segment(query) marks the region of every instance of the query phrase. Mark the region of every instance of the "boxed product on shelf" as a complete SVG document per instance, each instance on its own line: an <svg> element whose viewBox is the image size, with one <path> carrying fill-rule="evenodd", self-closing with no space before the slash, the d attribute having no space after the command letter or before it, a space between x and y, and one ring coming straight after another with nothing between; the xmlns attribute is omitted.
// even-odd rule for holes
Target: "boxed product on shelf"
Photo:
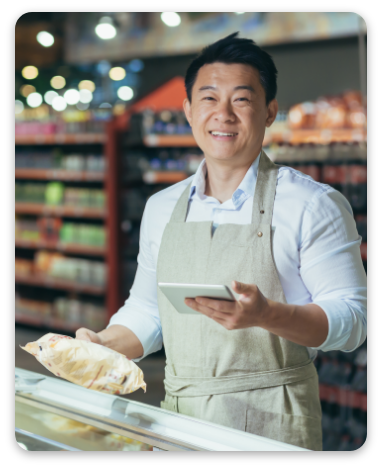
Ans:
<svg viewBox="0 0 382 470"><path fill-rule="evenodd" d="M28 260L19 258L15 258L15 273L17 274L24 275L28 275L32 273L34 268L33 263L33 261Z"/></svg>
<svg viewBox="0 0 382 470"><path fill-rule="evenodd" d="M20 202L41 203L41 204L45 203L45 197L46 185L37 183L38 184L31 184L27 183L25 184L15 183L15 201Z"/></svg>
<svg viewBox="0 0 382 470"><path fill-rule="evenodd" d="M31 300L22 298L18 295L16 295L15 302L15 310L17 314L37 319L43 320L48 317L52 315L53 307L52 303L48 302Z"/></svg>
<svg viewBox="0 0 382 470"><path fill-rule="evenodd" d="M106 264L102 262L91 261L83 259L67 257L59 253L49 252L42 250L40 250L35 253L34 264L32 267L36 273L40 273L53 278L62 279L85 284L100 286L106 286Z"/></svg>
<svg viewBox="0 0 382 470"><path fill-rule="evenodd" d="M36 220L32 220L26 219L26 220L16 217L15 222L15 240L22 240L34 242L39 241L41 236L40 229Z"/></svg>
<svg viewBox="0 0 382 470"><path fill-rule="evenodd" d="M86 155L82 154L75 154L63 155L61 150L32 151L23 149L22 151L17 151L15 157L15 168L21 168L25 169L30 168L37 169L61 169L69 171L79 171L100 172L104 172L106 167L105 160L105 156L93 154Z"/></svg>
<svg viewBox="0 0 382 470"><path fill-rule="evenodd" d="M77 325L80 324L91 329L98 331L104 328L106 323L106 312L104 306L95 304L93 303L80 301L76 299L69 299L65 297L60 297L55 300L52 306L52 316L68 324L68 325L73 324Z"/></svg>

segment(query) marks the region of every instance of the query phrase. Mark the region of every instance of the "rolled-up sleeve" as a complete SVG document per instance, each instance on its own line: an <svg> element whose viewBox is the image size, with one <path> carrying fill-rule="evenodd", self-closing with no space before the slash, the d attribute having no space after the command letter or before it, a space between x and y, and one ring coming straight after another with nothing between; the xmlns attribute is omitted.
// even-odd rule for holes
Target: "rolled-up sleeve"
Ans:
<svg viewBox="0 0 382 470"><path fill-rule="evenodd" d="M300 249L300 273L303 281L311 294L312 303L319 305L327 315L329 327L328 335L324 343L314 349L325 351L336 350L351 352L362 344L366 337L367 315L367 285L366 276L361 257L360 250L361 238L357 232L351 206L342 194L330 187L326 189L312 199L305 212L302 225L302 235Z"/></svg>
<svg viewBox="0 0 382 470"><path fill-rule="evenodd" d="M161 326L157 302L157 291L156 272L150 249L148 236L149 206L149 201L146 205L141 224L138 260L138 266L133 285L130 291L130 295L123 306L111 318L107 328L113 325L122 325L130 329L139 339L143 347L144 354L139 358L133 360L137 363L146 356L160 349L163 343Z"/></svg>

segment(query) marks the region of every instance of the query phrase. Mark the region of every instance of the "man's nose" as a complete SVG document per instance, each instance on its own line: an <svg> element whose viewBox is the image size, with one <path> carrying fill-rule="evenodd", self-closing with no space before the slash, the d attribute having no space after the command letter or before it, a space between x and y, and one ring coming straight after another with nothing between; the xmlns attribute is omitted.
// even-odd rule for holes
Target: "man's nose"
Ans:
<svg viewBox="0 0 382 470"><path fill-rule="evenodd" d="M221 102L219 104L215 114L215 119L220 121L225 122L229 121L230 122L235 120L235 115L232 106L230 102Z"/></svg>

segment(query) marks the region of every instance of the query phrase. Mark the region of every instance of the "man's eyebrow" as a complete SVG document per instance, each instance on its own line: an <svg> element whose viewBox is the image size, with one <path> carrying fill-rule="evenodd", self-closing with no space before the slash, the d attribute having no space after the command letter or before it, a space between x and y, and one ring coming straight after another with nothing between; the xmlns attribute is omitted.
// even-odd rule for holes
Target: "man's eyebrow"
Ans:
<svg viewBox="0 0 382 470"><path fill-rule="evenodd" d="M235 90L239 90L243 89L244 90L248 90L254 93L255 93L255 91L252 86L246 85L240 85L242 86L238 86L233 89Z"/></svg>
<svg viewBox="0 0 382 470"><path fill-rule="evenodd" d="M234 88L235 92L237 90L248 90L254 93L255 93L255 91L252 86L246 85L241 85ZM217 88L213 86L204 86L200 88L199 87L199 91L210 90L216 90Z"/></svg>

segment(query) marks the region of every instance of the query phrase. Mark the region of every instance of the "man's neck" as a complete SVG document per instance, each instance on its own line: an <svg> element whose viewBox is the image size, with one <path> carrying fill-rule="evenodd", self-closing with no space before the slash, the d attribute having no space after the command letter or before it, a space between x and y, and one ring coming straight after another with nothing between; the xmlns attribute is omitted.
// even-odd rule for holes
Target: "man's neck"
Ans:
<svg viewBox="0 0 382 470"><path fill-rule="evenodd" d="M210 161L210 159L206 158L207 171L205 185L205 195L213 197L222 203L232 198L233 194L242 181L250 167L256 159L236 167L222 164L223 162Z"/></svg>

